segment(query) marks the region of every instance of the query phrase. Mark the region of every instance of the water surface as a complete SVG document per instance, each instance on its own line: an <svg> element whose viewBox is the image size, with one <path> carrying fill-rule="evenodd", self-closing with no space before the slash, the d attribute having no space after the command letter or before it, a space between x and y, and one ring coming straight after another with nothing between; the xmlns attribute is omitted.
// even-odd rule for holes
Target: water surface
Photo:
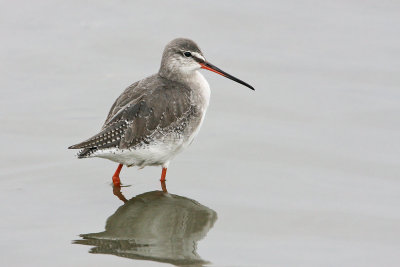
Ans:
<svg viewBox="0 0 400 267"><path fill-rule="evenodd" d="M399 1L363 1L359 0L319 1L203 1L189 4L185 1L22 1L2 1L0 11L0 141L2 152L0 156L0 250L1 266L155 266L187 263L226 266L398 266L400 262L400 186L399 143L400 121L400 68ZM67 147L93 135L99 130L113 101L126 86L157 71L164 46L169 40L181 36L195 39L211 63L254 86L256 92L213 73L202 71L211 85L211 103L200 133L192 145L171 163L167 176L169 196L147 193L160 190L160 168L122 168L121 179L127 186L121 190L128 202L124 203L114 195L110 183L117 164L103 159L78 160Z"/></svg>

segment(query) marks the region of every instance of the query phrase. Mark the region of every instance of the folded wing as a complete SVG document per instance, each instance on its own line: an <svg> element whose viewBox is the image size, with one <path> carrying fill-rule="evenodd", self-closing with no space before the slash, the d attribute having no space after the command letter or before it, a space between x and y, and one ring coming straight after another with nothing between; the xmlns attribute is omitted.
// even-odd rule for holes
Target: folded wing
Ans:
<svg viewBox="0 0 400 267"><path fill-rule="evenodd" d="M156 138L165 132L174 131L183 131L187 124L188 119L197 113L195 106L191 105L190 96L190 89L179 83L171 84L171 82L155 75L134 84L127 88L115 102L111 108L101 132L86 140L68 148L75 149L83 149L78 155L78 157L86 157L96 150L114 147L123 149L128 148L134 148L139 145L151 143Z"/></svg>

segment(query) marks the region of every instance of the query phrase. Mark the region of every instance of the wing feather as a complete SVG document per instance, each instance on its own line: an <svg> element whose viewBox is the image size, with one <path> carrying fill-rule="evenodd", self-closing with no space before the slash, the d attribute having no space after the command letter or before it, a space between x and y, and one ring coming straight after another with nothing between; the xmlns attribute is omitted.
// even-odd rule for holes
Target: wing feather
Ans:
<svg viewBox="0 0 400 267"><path fill-rule="evenodd" d="M78 156L84 157L84 154L89 154L98 149L102 149L111 147L126 148L133 147L141 143L149 143L151 138L158 132L168 129L181 128L186 126L186 122L190 117L196 113L196 108L190 102L191 93L190 89L182 84L167 80L157 75L153 75L128 87L116 100L112 106L100 133L76 145L68 147L74 149L82 148L84 149Z"/></svg>

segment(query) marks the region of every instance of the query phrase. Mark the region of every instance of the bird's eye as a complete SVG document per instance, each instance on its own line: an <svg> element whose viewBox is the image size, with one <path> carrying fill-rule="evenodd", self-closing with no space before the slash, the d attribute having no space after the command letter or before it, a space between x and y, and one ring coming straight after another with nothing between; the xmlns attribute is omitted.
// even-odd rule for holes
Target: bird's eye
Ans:
<svg viewBox="0 0 400 267"><path fill-rule="evenodd" d="M193 55L189 52L184 52L184 56L186 57L190 57Z"/></svg>

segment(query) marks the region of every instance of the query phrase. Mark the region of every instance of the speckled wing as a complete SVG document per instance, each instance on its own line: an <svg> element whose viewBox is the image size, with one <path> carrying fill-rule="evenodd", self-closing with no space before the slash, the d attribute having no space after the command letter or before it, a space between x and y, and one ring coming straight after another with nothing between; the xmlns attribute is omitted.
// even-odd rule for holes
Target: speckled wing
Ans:
<svg viewBox="0 0 400 267"><path fill-rule="evenodd" d="M115 102L111 108L104 125L100 133L79 144L69 147L72 148L84 148L77 156L84 157L99 149L115 147L123 149L126 148L133 148L140 144L148 144L162 132L175 130L182 131L190 117L196 114L196 107L191 105L190 96L190 89L179 83L172 82L157 75L155 75L133 84L125 90Z"/></svg>

